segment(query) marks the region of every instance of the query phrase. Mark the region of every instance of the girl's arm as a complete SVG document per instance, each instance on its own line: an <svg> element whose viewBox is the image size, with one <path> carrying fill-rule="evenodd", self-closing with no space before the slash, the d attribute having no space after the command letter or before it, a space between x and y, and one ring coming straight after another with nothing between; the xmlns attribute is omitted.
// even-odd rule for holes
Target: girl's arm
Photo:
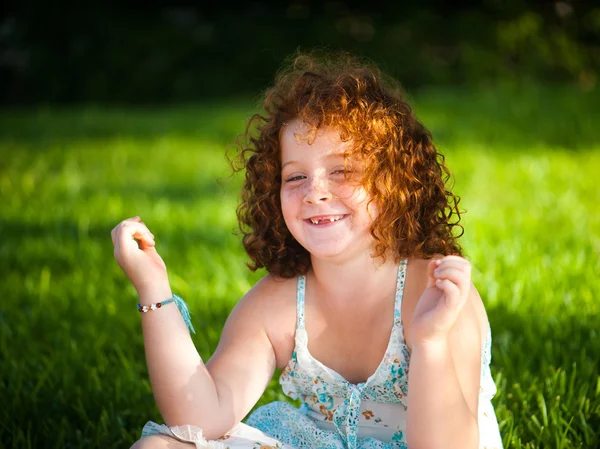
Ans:
<svg viewBox="0 0 600 449"><path fill-rule="evenodd" d="M409 406L407 412L407 428L408 446L412 449L444 448L449 449L476 449L479 445L478 410L481 364L481 344L480 327L472 302L481 301L474 286L472 286L468 305L465 306L447 340L431 342L413 342L409 372Z"/></svg>
<svg viewBox="0 0 600 449"><path fill-rule="evenodd" d="M168 426L191 424L202 428L204 437L208 439L218 438L239 423L261 396L273 374L275 367L275 353L263 325L268 313L264 308L264 300L261 296L259 282L238 304L227 320L218 349L206 366L200 358L181 315L174 303L158 310L141 314L146 356L152 389L161 415ZM163 281L139 292L140 304L145 305L162 301L172 296L168 282Z"/></svg>
<svg viewBox="0 0 600 449"><path fill-rule="evenodd" d="M459 256L447 256L442 259L431 261L428 265L428 285L419 300L414 311L411 332L412 348L408 379L407 442L410 449L436 449L442 447L449 449L477 449L479 445L478 410L481 366L482 334L485 310L475 287L471 282L471 267L469 262Z"/></svg>

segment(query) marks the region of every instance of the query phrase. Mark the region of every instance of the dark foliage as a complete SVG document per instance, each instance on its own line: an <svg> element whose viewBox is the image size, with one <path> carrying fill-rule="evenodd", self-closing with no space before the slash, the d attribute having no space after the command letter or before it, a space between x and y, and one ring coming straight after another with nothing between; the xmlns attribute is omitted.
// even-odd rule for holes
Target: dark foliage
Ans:
<svg viewBox="0 0 600 449"><path fill-rule="evenodd" d="M316 47L347 50L371 58L408 87L437 84L448 85L530 81L577 83L585 89L593 87L600 72L600 8L589 1L527 2L523 0L502 1L498 0L451 2L432 0L416 2L390 2L384 6L373 2L343 1L320 2L266 0L245 3L239 8L227 3L196 2L176 7L167 2L121 3L98 2L75 7L59 2L20 2L5 7L0 22L0 90L3 104L67 103L80 102L107 103L160 103L189 101L257 92L267 86L283 59L298 48L309 49Z"/></svg>

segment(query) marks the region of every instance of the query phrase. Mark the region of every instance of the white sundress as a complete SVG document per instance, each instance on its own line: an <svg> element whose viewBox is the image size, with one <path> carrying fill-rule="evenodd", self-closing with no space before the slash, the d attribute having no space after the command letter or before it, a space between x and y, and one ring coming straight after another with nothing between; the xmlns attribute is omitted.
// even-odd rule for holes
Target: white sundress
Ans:
<svg viewBox="0 0 600 449"><path fill-rule="evenodd" d="M245 423L240 423L220 439L209 441L203 438L201 428L189 425L170 427L149 421L143 428L142 437L157 434L168 435L182 441L193 443L200 449L267 449L274 448L297 449L407 449L406 438L406 419L408 404L408 378L410 353L405 343L401 317L401 308L407 261L403 260L399 265L395 298L394 324L386 352L378 368L365 382L353 384L344 379L340 374L313 358L308 350L308 338L304 323L305 276L299 276L297 291L297 325L295 337L295 348L290 361L281 374L279 381L284 393L294 400L301 399L302 405L297 408L286 402L277 401L258 408L249 416ZM491 330L482 349L482 359L479 404L480 449L501 449L502 443L491 399L497 391L489 367L491 359Z"/></svg>

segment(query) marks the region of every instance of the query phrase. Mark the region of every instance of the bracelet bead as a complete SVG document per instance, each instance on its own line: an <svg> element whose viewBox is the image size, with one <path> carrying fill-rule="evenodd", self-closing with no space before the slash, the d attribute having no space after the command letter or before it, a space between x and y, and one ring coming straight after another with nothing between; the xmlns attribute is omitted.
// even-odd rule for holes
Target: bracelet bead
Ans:
<svg viewBox="0 0 600 449"><path fill-rule="evenodd" d="M184 320L189 331L195 333L195 331L191 322L191 319L187 305L183 299L176 295L173 295L172 298L166 300L161 302L151 304L150 306L145 305L141 306L138 302L137 307L138 311L142 313L146 313L153 310L156 310L169 303L175 302Z"/></svg>
<svg viewBox="0 0 600 449"><path fill-rule="evenodd" d="M138 303L138 311L144 313L161 308L162 306L172 302L175 302L173 298L171 298L171 299L156 303L152 304L149 306L146 305L142 306Z"/></svg>

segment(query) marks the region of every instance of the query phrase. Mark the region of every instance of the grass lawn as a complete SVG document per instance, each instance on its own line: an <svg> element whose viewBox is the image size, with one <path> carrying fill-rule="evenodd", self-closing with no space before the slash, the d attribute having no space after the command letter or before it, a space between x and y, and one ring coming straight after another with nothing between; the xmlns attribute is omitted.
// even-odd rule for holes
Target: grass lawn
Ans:
<svg viewBox="0 0 600 449"><path fill-rule="evenodd" d="M216 346L224 320L235 303L263 273L250 273L236 230L235 211L240 178L230 178L224 149L242 129L253 105L249 101L227 100L211 104L150 109L40 108L0 111L0 284L4 293L0 308L0 448L127 448L137 439L146 420L161 421L148 381L136 293L114 260L110 230L124 218L140 215L156 236L158 250L168 266L173 291L188 300L197 334L192 336L201 355L207 359ZM506 448L600 448L600 171L600 89L586 93L565 87L527 89L429 90L412 94L419 117L430 128L454 175L465 227L462 243L474 267L473 279L486 305L493 331L492 372L499 390L494 402ZM275 377L259 404L283 398Z"/></svg>

